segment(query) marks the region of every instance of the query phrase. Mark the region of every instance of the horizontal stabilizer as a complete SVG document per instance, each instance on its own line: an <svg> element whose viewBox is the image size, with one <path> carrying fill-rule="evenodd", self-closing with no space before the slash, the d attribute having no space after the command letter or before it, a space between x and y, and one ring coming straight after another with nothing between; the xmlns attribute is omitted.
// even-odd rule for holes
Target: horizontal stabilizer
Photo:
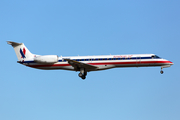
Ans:
<svg viewBox="0 0 180 120"><path fill-rule="evenodd" d="M7 41L8 44L13 46L13 47L17 46L22 45L22 43L18 43L10 41Z"/></svg>

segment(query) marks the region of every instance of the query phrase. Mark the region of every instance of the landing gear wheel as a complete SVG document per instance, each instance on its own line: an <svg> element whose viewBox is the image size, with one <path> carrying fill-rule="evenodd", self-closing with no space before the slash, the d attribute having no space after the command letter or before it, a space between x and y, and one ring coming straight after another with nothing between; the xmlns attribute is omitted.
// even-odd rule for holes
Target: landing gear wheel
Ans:
<svg viewBox="0 0 180 120"><path fill-rule="evenodd" d="M86 76L85 76L80 77L84 80L85 78L86 80Z"/></svg>
<svg viewBox="0 0 180 120"><path fill-rule="evenodd" d="M81 73L79 73L78 76L81 77L84 75Z"/></svg>
<svg viewBox="0 0 180 120"><path fill-rule="evenodd" d="M80 68L80 73L78 74L79 78L80 76L83 80L86 79L87 71L86 72L84 68Z"/></svg>

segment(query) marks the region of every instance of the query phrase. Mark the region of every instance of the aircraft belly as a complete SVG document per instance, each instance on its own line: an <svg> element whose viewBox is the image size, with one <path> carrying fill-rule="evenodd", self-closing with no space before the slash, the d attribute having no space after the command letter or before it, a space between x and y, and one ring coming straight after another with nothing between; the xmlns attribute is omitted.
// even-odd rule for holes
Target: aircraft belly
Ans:
<svg viewBox="0 0 180 120"><path fill-rule="evenodd" d="M50 70L55 70L59 69L66 70L70 70L74 71L74 68L72 66L68 66L60 67L56 66L54 67L37 67L37 69Z"/></svg>
<svg viewBox="0 0 180 120"><path fill-rule="evenodd" d="M74 67L73 67L68 64L58 64L60 63L54 64L42 64L32 63L30 64L25 64L26 66L38 69L47 70L54 70L58 69L69 70L73 70L74 72Z"/></svg>

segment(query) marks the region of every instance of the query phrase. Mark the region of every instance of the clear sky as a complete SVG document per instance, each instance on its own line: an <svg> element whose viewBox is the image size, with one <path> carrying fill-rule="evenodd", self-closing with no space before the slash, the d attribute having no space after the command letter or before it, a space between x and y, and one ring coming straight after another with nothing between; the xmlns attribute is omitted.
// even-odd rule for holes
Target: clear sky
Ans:
<svg viewBox="0 0 180 120"><path fill-rule="evenodd" d="M179 62L180 58L180 5L179 0L152 0L148 1L142 0L128 0L124 1L116 0L68 0L64 1L56 0L0 0L0 49L1 53L0 72L0 120L180 120L180 66ZM34 69L26 67L17 63L17 58L12 47L6 43L7 40L24 43L31 52L35 54L45 55L52 54L62 56L92 55L127 54L140 54L153 53L175 63L172 67L164 69L164 74L160 75L160 67L138 68L118 68L102 71L88 73L87 77L85 81L78 77L78 72L58 70L48 71Z"/></svg>

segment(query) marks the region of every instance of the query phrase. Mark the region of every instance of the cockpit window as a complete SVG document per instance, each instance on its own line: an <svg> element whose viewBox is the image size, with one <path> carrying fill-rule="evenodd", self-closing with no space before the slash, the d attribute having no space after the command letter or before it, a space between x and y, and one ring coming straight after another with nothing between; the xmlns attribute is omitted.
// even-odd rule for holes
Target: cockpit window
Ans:
<svg viewBox="0 0 180 120"><path fill-rule="evenodd" d="M155 58L161 58L159 56L155 55Z"/></svg>
<svg viewBox="0 0 180 120"><path fill-rule="evenodd" d="M160 57L156 55L152 55L152 59L155 58L160 58Z"/></svg>

